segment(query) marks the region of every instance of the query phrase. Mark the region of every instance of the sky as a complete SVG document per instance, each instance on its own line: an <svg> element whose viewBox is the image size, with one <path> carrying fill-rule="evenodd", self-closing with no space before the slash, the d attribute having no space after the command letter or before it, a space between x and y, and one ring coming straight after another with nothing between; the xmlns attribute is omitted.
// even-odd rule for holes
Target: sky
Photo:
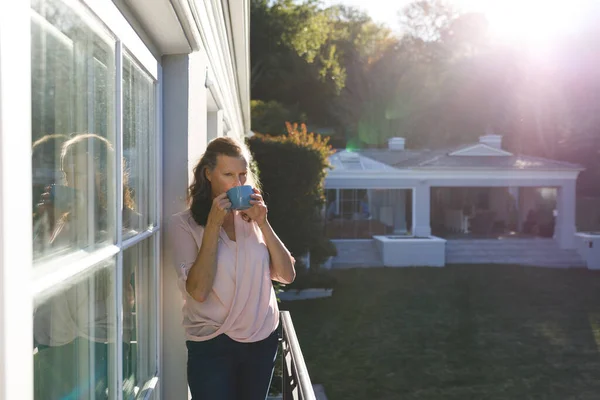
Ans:
<svg viewBox="0 0 600 400"><path fill-rule="evenodd" d="M519 40L525 39L534 43L551 41L554 36L571 32L576 29L578 20L585 17L585 6L598 0L449 0L461 10L483 12L489 21L491 30L499 36ZM383 23L396 32L401 32L399 21L398 12L412 1L410 0L322 0L323 5L345 4L365 11L377 22Z"/></svg>

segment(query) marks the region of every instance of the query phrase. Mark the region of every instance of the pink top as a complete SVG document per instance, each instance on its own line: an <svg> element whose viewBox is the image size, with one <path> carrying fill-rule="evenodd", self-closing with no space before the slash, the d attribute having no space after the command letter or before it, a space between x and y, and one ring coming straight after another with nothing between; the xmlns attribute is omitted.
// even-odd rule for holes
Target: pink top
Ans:
<svg viewBox="0 0 600 400"><path fill-rule="evenodd" d="M279 325L279 311L269 268L270 258L262 233L255 222L245 222L236 211L234 218L236 241L231 241L222 227L219 234L217 258L217 270L212 289L206 300L201 303L193 299L186 290L187 275L195 260L202 242L204 228L195 222L190 211L186 210L171 217L169 228L176 271L178 275L178 285L183 294L185 302L183 309L183 323L187 339L193 341L204 341L224 333L232 339L241 342L254 342L266 339Z"/></svg>

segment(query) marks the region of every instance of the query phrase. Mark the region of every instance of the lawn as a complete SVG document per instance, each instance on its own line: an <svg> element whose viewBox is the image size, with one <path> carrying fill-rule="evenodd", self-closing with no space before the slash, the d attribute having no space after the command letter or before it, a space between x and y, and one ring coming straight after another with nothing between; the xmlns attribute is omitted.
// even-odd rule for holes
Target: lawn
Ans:
<svg viewBox="0 0 600 400"><path fill-rule="evenodd" d="M312 381L323 384L329 400L436 399L600 399L600 273L584 270L566 270L504 266L479 265L439 268L376 268L332 271L338 281L333 298L282 303L281 309L290 310Z"/></svg>

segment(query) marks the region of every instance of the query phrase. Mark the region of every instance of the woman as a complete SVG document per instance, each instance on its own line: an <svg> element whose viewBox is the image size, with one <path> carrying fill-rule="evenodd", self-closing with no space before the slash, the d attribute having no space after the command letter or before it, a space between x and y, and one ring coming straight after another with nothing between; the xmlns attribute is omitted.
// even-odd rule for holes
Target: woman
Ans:
<svg viewBox="0 0 600 400"><path fill-rule="evenodd" d="M271 280L290 284L295 278L294 259L270 226L267 217L267 208L258 189L256 180L249 168L250 158L247 147L230 138L222 137L210 142L205 153L194 170L194 181L189 189L190 208L173 216L171 220L171 238L179 284L185 300L183 324L186 330L188 354L188 381L193 400L235 399L264 400L268 392L277 351L279 312ZM226 192L233 187L247 184L255 187L251 202L252 207L242 212L232 210Z"/></svg>

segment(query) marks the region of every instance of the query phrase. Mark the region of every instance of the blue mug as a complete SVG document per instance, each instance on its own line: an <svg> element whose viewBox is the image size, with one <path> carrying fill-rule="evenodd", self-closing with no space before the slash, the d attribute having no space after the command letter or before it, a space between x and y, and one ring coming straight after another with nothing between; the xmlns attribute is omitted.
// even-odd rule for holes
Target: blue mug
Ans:
<svg viewBox="0 0 600 400"><path fill-rule="evenodd" d="M235 210L245 210L251 207L250 200L253 198L249 197L254 193L252 186L248 185L238 186L234 187L227 191L227 196L232 204L231 208Z"/></svg>

